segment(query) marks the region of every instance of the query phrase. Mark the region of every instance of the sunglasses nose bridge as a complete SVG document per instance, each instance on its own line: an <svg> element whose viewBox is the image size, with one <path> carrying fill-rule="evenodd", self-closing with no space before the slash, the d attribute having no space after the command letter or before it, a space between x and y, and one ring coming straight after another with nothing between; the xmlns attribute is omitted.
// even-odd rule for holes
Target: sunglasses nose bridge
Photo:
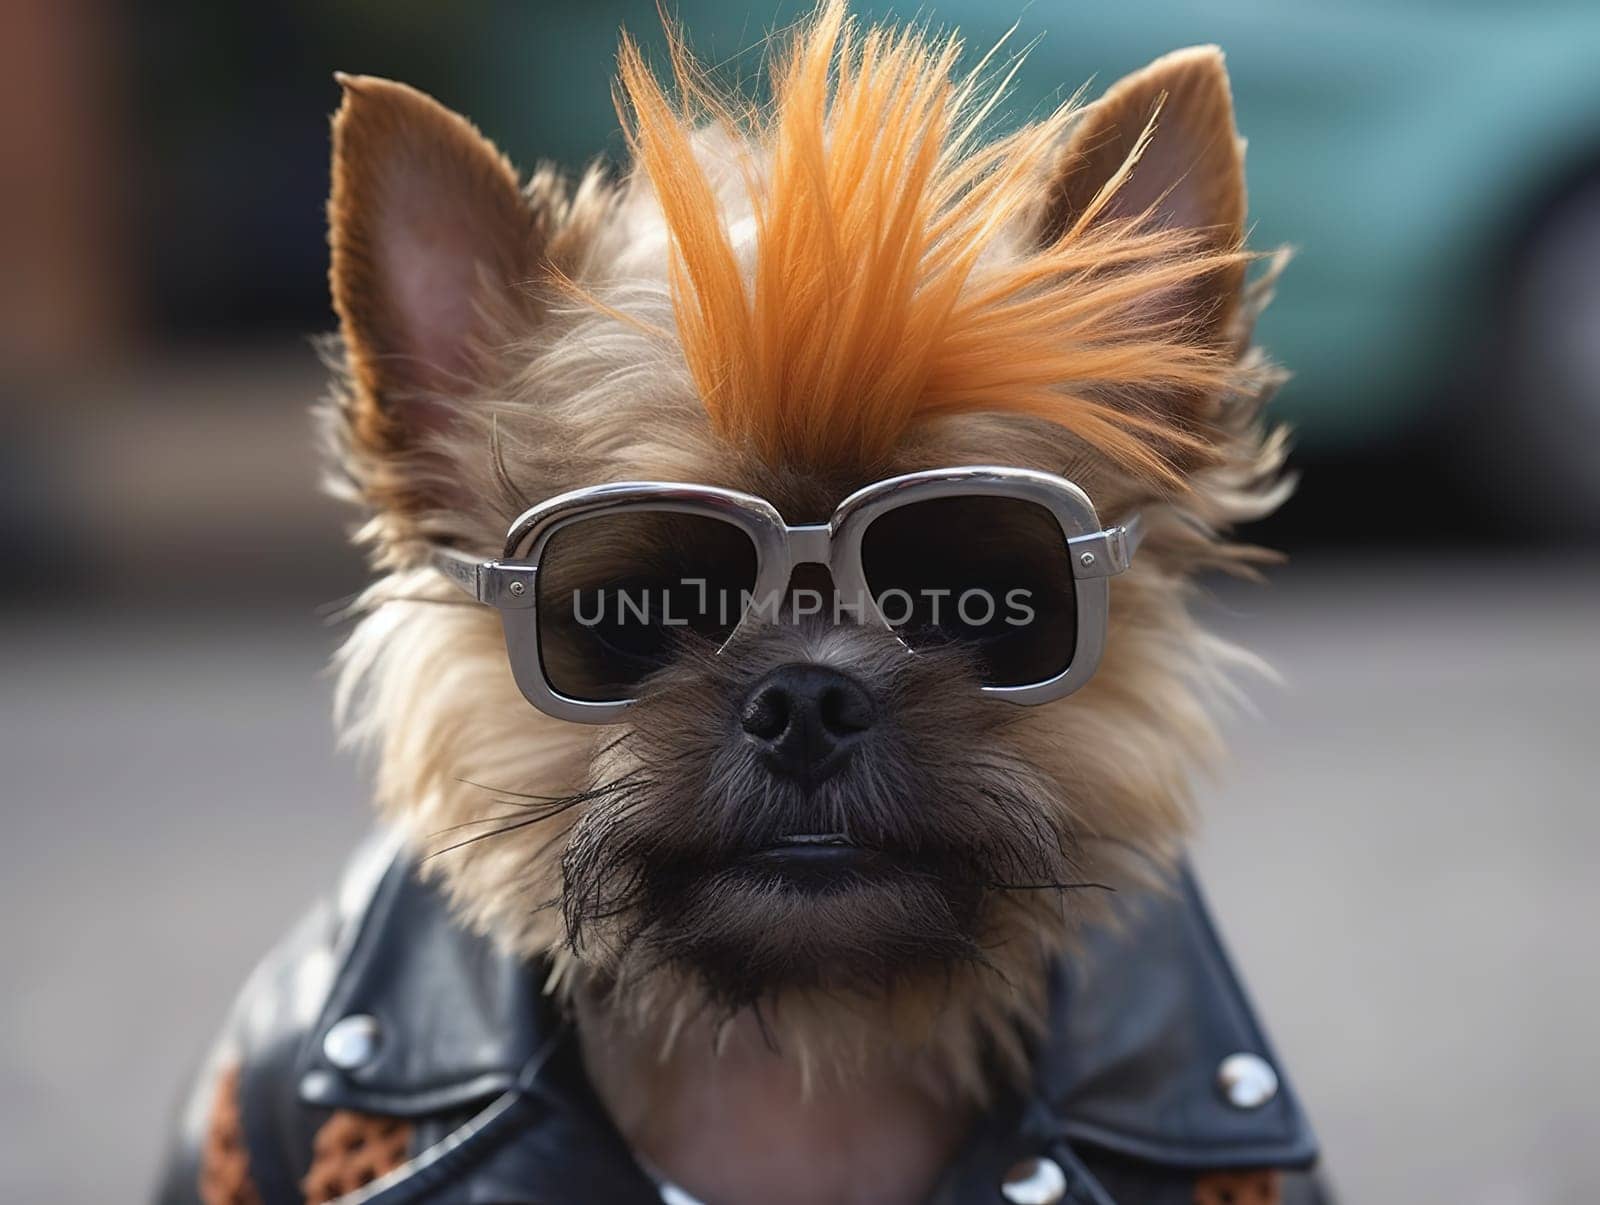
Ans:
<svg viewBox="0 0 1600 1205"><path fill-rule="evenodd" d="M829 524L809 524L787 527L786 532L790 557L792 565L815 564L831 567L832 532Z"/></svg>

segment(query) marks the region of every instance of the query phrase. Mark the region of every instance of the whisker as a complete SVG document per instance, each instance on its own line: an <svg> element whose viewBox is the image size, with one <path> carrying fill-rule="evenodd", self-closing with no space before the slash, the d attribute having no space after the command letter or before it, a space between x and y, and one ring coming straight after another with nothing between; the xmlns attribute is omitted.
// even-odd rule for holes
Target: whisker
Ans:
<svg viewBox="0 0 1600 1205"><path fill-rule="evenodd" d="M1084 881L1082 882L1055 882L1021 883L994 882L986 883L985 887L991 890L1004 891L1065 891L1091 889L1114 893L1118 890L1115 886L1100 882Z"/></svg>
<svg viewBox="0 0 1600 1205"><path fill-rule="evenodd" d="M430 852L421 859L427 861L486 839L506 835L547 818L542 815L518 820L502 828L479 834L454 843L442 849Z"/></svg>
<svg viewBox="0 0 1600 1205"><path fill-rule="evenodd" d="M427 840L432 841L447 834L480 825L526 819L514 814L495 816L481 817L450 825L430 833Z"/></svg>
<svg viewBox="0 0 1600 1205"><path fill-rule="evenodd" d="M636 731L631 729L623 732L604 744L596 753L596 758L603 757L615 750L616 748L636 735Z"/></svg>
<svg viewBox="0 0 1600 1205"><path fill-rule="evenodd" d="M526 793L491 786L460 776L454 781L502 797L497 801L512 806L525 806L515 801L525 800L549 804L565 804L573 800L586 801L625 786L646 785L634 772L596 787L568 795L545 795Z"/></svg>

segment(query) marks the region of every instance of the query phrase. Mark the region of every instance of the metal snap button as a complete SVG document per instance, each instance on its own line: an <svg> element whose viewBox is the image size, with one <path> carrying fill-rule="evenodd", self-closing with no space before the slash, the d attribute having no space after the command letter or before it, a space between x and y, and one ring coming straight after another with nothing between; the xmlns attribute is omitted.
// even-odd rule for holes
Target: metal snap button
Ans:
<svg viewBox="0 0 1600 1205"><path fill-rule="evenodd" d="M1056 1205L1065 1198L1068 1185L1065 1173L1059 1164L1050 1158L1039 1157L1019 1161L1008 1171L1000 1187L1001 1196L1012 1205Z"/></svg>
<svg viewBox="0 0 1600 1205"><path fill-rule="evenodd" d="M324 1036L322 1047L324 1055L330 1064L343 1071L352 1071L371 1063L376 1056L382 1040L382 1028L377 1018L367 1014L355 1014L341 1019L329 1028Z"/></svg>
<svg viewBox="0 0 1600 1205"><path fill-rule="evenodd" d="M1219 1065L1216 1082L1219 1090L1230 1105L1241 1110L1258 1109L1272 1100L1278 1092L1279 1080L1271 1065L1255 1054L1241 1052L1228 1056Z"/></svg>

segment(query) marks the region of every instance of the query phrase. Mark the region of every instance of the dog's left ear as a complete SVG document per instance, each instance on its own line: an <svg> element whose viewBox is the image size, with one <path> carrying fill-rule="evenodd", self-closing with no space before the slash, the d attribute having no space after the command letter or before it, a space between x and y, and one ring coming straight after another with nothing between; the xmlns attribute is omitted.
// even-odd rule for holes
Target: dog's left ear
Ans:
<svg viewBox="0 0 1600 1205"><path fill-rule="evenodd" d="M453 404L477 382L500 336L537 304L534 284L542 271L545 226L538 208L526 198L508 161L469 122L412 87L379 78L340 76L344 100L333 121L332 187L329 204L330 284L348 359L351 392L344 402L344 433L360 488L376 508L398 518L441 504L449 490L448 467L428 461L427 440L450 422Z"/></svg>
<svg viewBox="0 0 1600 1205"><path fill-rule="evenodd" d="M1086 217L1089 223L1150 213L1154 225L1196 232L1202 251L1230 252L1243 244L1246 198L1242 141L1236 132L1229 80L1220 48L1202 46L1176 51L1123 78L1085 112L1065 146L1053 174L1040 235L1051 240ZM1221 347L1227 339L1240 298L1245 265L1236 261L1198 279L1182 295L1159 298L1161 309L1187 316L1191 337ZM1104 192L1120 173L1148 130L1149 140L1125 177L1107 197Z"/></svg>

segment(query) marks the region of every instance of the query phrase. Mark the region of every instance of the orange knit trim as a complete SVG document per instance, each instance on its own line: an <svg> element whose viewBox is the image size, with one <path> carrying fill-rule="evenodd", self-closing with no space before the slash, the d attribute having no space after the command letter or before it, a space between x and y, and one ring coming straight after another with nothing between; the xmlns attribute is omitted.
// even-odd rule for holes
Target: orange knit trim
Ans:
<svg viewBox="0 0 1600 1205"><path fill-rule="evenodd" d="M1280 1205L1282 1198L1281 1174L1274 1171L1247 1171L1208 1174L1196 1180L1193 1196L1193 1205Z"/></svg>
<svg viewBox="0 0 1600 1205"><path fill-rule="evenodd" d="M200 1155L199 1196L204 1205L261 1205L261 1199L250 1175L249 1154L244 1142L242 1121L238 1102L239 1068L232 1065L219 1076L214 1102Z"/></svg>
<svg viewBox="0 0 1600 1205"><path fill-rule="evenodd" d="M409 1123L397 1119L344 1111L334 1112L315 1134L312 1163L301 1185L306 1205L325 1205L367 1185L403 1164L408 1159L413 1129ZM233 1065L221 1073L200 1159L199 1194L203 1205L263 1205L251 1175L239 1104L239 1068Z"/></svg>
<svg viewBox="0 0 1600 1205"><path fill-rule="evenodd" d="M302 1184L306 1205L324 1205L365 1186L403 1164L409 1156L413 1127L402 1120L347 1111L334 1112L318 1131L314 1139L312 1164Z"/></svg>

